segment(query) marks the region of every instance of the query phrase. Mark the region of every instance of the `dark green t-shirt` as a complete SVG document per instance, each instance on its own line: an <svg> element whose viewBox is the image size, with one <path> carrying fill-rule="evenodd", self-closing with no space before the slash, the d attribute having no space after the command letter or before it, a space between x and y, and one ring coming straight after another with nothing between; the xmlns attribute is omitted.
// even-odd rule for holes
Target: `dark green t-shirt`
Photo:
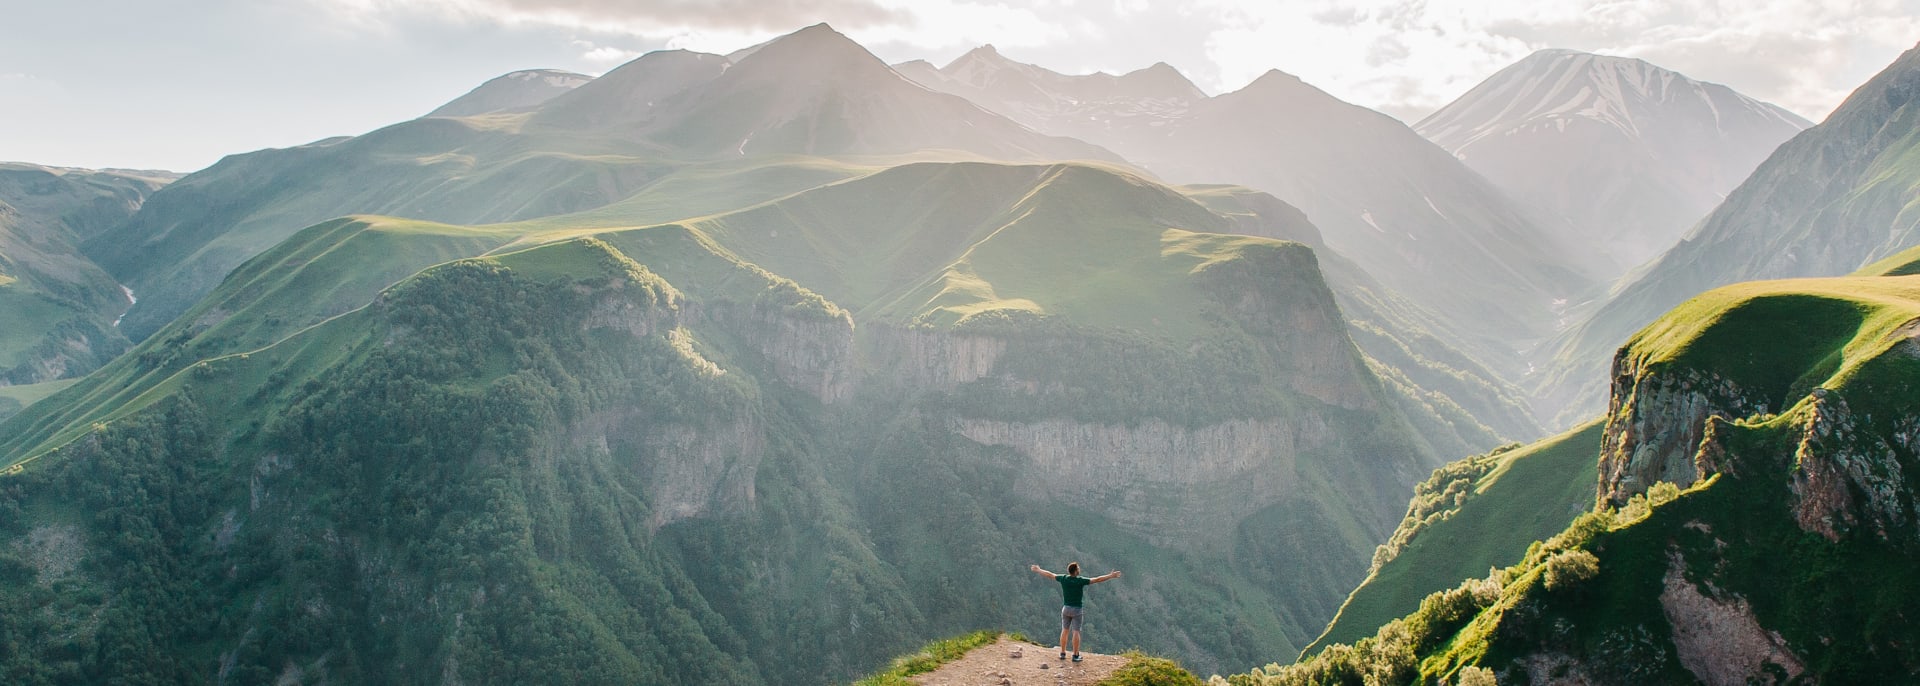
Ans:
<svg viewBox="0 0 1920 686"><path fill-rule="evenodd" d="M1063 605L1073 607L1081 607L1083 603L1083 591L1091 583L1090 579L1079 576L1056 575L1054 578L1061 584L1063 595Z"/></svg>

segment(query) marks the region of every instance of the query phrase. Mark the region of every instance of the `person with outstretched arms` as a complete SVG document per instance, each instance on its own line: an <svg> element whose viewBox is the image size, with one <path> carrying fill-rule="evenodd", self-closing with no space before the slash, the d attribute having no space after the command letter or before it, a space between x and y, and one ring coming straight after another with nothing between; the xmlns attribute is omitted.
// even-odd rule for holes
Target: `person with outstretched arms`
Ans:
<svg viewBox="0 0 1920 686"><path fill-rule="evenodd" d="M1030 571L1051 578L1060 584L1063 596L1063 606L1061 611L1062 627L1059 646L1061 660L1067 659L1070 644L1073 662L1081 662L1080 647L1084 617L1083 603L1085 587L1121 577L1121 571L1114 571L1101 576L1090 578L1079 576L1080 568L1078 562L1070 562L1064 574L1055 574L1036 565L1030 565Z"/></svg>

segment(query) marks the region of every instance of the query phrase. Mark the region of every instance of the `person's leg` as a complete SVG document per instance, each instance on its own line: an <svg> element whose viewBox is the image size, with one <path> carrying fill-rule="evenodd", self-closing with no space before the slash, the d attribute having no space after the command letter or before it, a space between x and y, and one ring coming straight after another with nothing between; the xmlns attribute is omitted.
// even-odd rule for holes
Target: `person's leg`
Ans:
<svg viewBox="0 0 1920 686"><path fill-rule="evenodd" d="M1061 659L1065 659L1068 648L1069 634L1072 627L1072 618L1067 607L1063 607L1061 612L1062 626L1058 645Z"/></svg>
<svg viewBox="0 0 1920 686"><path fill-rule="evenodd" d="M1075 660L1079 660L1080 656L1080 641L1084 620L1084 611L1076 608L1073 614L1069 627L1071 635L1072 652Z"/></svg>

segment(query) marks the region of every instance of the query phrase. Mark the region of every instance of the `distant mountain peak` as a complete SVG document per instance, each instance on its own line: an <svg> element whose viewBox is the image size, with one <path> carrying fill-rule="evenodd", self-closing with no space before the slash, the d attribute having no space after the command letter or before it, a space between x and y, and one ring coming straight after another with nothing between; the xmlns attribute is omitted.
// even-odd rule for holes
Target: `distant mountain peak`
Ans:
<svg viewBox="0 0 1920 686"><path fill-rule="evenodd" d="M1270 69L1239 90L1226 95L1237 98L1252 98L1260 100L1279 99L1323 99L1336 102L1343 102L1292 74L1275 69Z"/></svg>
<svg viewBox="0 0 1920 686"><path fill-rule="evenodd" d="M554 69L530 69L511 72L489 80L460 97L441 106L428 114L429 117L458 117L531 108L592 81L593 77L573 72Z"/></svg>
<svg viewBox="0 0 1920 686"><path fill-rule="evenodd" d="M649 52L614 69L592 82L541 105L535 120L550 124L591 127L639 122L648 118L654 107L691 88L707 82L725 72L730 62L718 55L676 49Z"/></svg>
<svg viewBox="0 0 1920 686"><path fill-rule="evenodd" d="M1205 94L1182 73L1177 69L1163 61L1118 77L1122 82L1137 84L1144 90L1194 100L1206 98Z"/></svg>
<svg viewBox="0 0 1920 686"><path fill-rule="evenodd" d="M1248 84L1247 89L1292 88L1305 84L1300 78L1292 74L1276 69L1268 70Z"/></svg>
<svg viewBox="0 0 1920 686"><path fill-rule="evenodd" d="M1422 121L1415 127L1444 147L1457 153L1473 140L1498 133L1516 122L1585 119L1601 122L1638 137L1647 117L1672 108L1704 103L1715 121L1750 113L1799 131L1812 123L1777 106L1750 98L1722 85L1700 81L1638 58L1603 55L1564 49L1539 50L1500 71L1456 101Z"/></svg>
<svg viewBox="0 0 1920 686"><path fill-rule="evenodd" d="M785 72L810 69L833 70L854 68L863 69L889 69L885 63L858 43L824 23L819 23L777 38L738 54L735 62L742 67L764 68L768 65Z"/></svg>
<svg viewBox="0 0 1920 686"><path fill-rule="evenodd" d="M822 22L801 29L774 39L767 44L770 47L774 45L804 45L818 47L838 47L851 46L865 52L865 48L842 33L836 30L826 23Z"/></svg>
<svg viewBox="0 0 1920 686"><path fill-rule="evenodd" d="M946 76L966 82L982 85L995 79L995 75L1010 69L1023 72L1034 72L1040 68L1013 61L1000 54L993 45L987 44L975 48L948 63L940 72Z"/></svg>

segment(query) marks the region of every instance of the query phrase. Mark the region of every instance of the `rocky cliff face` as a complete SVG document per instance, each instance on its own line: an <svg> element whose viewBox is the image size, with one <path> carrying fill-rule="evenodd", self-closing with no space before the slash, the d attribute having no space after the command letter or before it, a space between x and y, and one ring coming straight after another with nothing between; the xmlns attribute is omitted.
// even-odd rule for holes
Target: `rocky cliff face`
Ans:
<svg viewBox="0 0 1920 686"><path fill-rule="evenodd" d="M926 328L870 325L866 330L872 369L878 370L885 382L903 387L939 390L950 390L960 385L980 380L992 373L1009 346L1005 339L986 335L957 333Z"/></svg>
<svg viewBox="0 0 1920 686"><path fill-rule="evenodd" d="M799 313L757 304L750 313L749 338L771 365L778 378L827 404L843 403L853 395L857 378L854 342L854 321L845 311Z"/></svg>
<svg viewBox="0 0 1920 686"><path fill-rule="evenodd" d="M1745 393L1735 381L1709 372L1691 369L1649 372L1623 352L1616 360L1612 394L1601 451L1599 496L1602 502L1618 506L1659 482L1670 482L1685 488L1712 472L1698 461L1709 429L1708 418L1740 418L1769 411L1768 402Z"/></svg>
<svg viewBox="0 0 1920 686"><path fill-rule="evenodd" d="M1093 424L1059 420L1016 422L958 419L954 426L962 436L984 445L1009 447L1031 460L1034 477L1021 480L1018 488L1030 497L1082 507L1113 519L1125 529L1159 545L1183 549L1214 547L1230 542L1231 530L1220 523L1240 521L1262 509L1295 496L1300 480L1294 470L1302 452L1321 448L1337 438L1327 425L1319 421L1237 420L1190 429L1154 419L1133 424Z"/></svg>
<svg viewBox="0 0 1920 686"><path fill-rule="evenodd" d="M1743 686L1750 683L1770 681L1770 672L1783 673L1788 681L1799 676L1807 670L1802 659L1793 653L1781 635L1761 626L1746 598L1724 592L1707 582L1704 590L1685 576L1686 564L1677 550L1671 552L1659 599L1663 613L1673 630L1673 642L1676 656L1683 667L1709 686Z"/></svg>
<svg viewBox="0 0 1920 686"><path fill-rule="evenodd" d="M1902 463L1914 463L1916 446L1920 446L1920 415L1900 418L1891 436L1877 436L1862 424L1840 395L1816 390L1805 421L1801 423L1801 435L1795 452L1791 486L1793 515L1802 529L1837 542L1844 533L1863 527L1883 540L1915 518L1916 493L1908 488Z"/></svg>

